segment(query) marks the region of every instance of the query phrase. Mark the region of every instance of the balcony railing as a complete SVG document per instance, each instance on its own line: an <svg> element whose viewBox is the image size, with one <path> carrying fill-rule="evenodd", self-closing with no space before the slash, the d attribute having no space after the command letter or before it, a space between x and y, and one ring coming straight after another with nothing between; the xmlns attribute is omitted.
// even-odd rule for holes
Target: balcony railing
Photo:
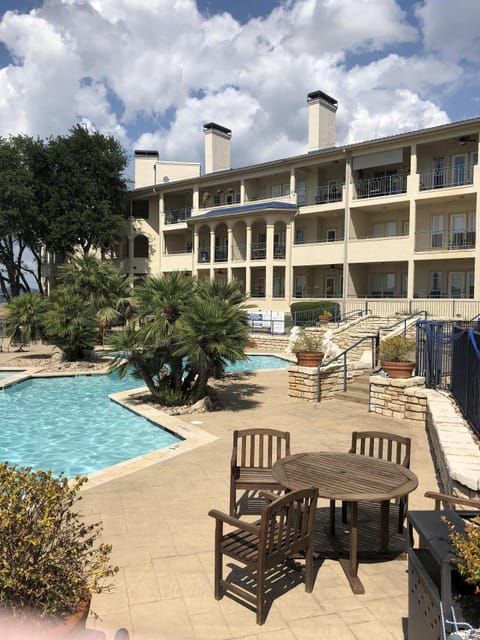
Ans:
<svg viewBox="0 0 480 640"><path fill-rule="evenodd" d="M473 184L473 170L474 164L466 164L458 167L440 168L420 173L420 190L426 190Z"/></svg>
<svg viewBox="0 0 480 640"><path fill-rule="evenodd" d="M165 224L167 225L179 223L191 218L191 211L192 211L191 207L185 207L187 208L173 209L165 211Z"/></svg>
<svg viewBox="0 0 480 640"><path fill-rule="evenodd" d="M192 252L192 247L187 247L183 249L171 249L167 247L166 247L164 251L164 256L174 255L187 254L191 254Z"/></svg>
<svg viewBox="0 0 480 640"><path fill-rule="evenodd" d="M356 197L357 199L383 196L388 196L406 192L407 179L407 175L393 175L374 178L355 180Z"/></svg>
<svg viewBox="0 0 480 640"><path fill-rule="evenodd" d="M199 249L197 259L199 263L209 263L210 261L210 251L207 249Z"/></svg>
<svg viewBox="0 0 480 640"><path fill-rule="evenodd" d="M276 242L273 247L274 255L273 254L274 259L284 259L286 255L286 244L283 242Z"/></svg>
<svg viewBox="0 0 480 640"><path fill-rule="evenodd" d="M297 205L304 205L321 204L333 202L338 202L342 200L343 188L343 183L338 183L320 186L313 189L309 189L304 192L299 192L297 195Z"/></svg>
<svg viewBox="0 0 480 640"><path fill-rule="evenodd" d="M221 246L219 247L215 247L214 253L215 257L215 259L214 257L215 262L226 262L228 259L228 247L226 246Z"/></svg>
<svg viewBox="0 0 480 640"><path fill-rule="evenodd" d="M333 238L324 238L319 240L315 239L305 238L296 238L294 241L294 245L314 244L318 244L339 242L344 240L344 234L342 233Z"/></svg>
<svg viewBox="0 0 480 640"><path fill-rule="evenodd" d="M476 245L476 232L471 230L463 229L437 231L416 232L415 237L415 251L434 251L457 250L473 249Z"/></svg>
<svg viewBox="0 0 480 640"><path fill-rule="evenodd" d="M257 243L252 243L251 246L251 260L262 260L266 258L266 243L264 242L261 242Z"/></svg>

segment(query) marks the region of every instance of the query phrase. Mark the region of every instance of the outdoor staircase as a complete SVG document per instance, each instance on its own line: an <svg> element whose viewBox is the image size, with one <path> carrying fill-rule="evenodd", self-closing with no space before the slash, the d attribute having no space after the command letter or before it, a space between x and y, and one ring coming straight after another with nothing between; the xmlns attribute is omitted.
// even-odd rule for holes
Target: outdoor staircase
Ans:
<svg viewBox="0 0 480 640"><path fill-rule="evenodd" d="M348 403L360 404L366 407L368 406L369 392L369 372L366 372L348 381L347 387L347 391L339 390L335 393L335 398Z"/></svg>

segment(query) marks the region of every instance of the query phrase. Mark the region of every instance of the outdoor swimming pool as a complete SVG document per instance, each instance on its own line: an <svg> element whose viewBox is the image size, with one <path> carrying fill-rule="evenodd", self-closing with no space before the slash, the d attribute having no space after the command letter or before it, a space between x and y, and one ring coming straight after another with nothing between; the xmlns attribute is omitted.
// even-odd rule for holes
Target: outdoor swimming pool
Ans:
<svg viewBox="0 0 480 640"><path fill-rule="evenodd" d="M109 400L108 395L120 391L142 386L142 382L128 375L122 382L116 375L82 375L53 378L36 378L11 386L0 393L0 414L2 418L2 427L0 433L0 460L5 460L12 464L52 470L56 475L62 471L69 477L79 474L86 474L179 442L180 438ZM284 368L289 363L285 360L268 356L253 356L249 360L230 367L228 371L269 368Z"/></svg>
<svg viewBox="0 0 480 640"><path fill-rule="evenodd" d="M0 371L0 380L2 380L13 375L18 374L22 372L22 370L2 370L4 371Z"/></svg>

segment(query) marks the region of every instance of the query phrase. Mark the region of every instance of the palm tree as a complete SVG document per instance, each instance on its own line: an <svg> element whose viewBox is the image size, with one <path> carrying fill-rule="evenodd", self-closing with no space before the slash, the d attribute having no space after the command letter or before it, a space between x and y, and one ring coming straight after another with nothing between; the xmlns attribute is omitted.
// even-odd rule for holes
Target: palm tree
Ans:
<svg viewBox="0 0 480 640"><path fill-rule="evenodd" d="M192 402L199 400L207 395L207 386L210 376L218 377L223 373L227 363L245 359L244 351L248 337L248 327L246 315L238 306L220 298L197 296L191 303L188 310L182 315L177 332L177 353L185 355L189 373L185 383L191 384L190 389L186 389Z"/></svg>
<svg viewBox="0 0 480 640"><path fill-rule="evenodd" d="M9 302L7 308L7 334L13 342L25 345L32 341L44 340L45 336L45 332L43 326L43 318L47 304L43 297L39 294L26 293L26 294L12 298Z"/></svg>
<svg viewBox="0 0 480 640"><path fill-rule="evenodd" d="M89 300L85 300L77 294L73 294L60 287L50 298L48 310L45 315L44 324L46 335L49 341L61 349L64 359L69 361L82 359L87 351L92 350L95 346L98 329L98 323L97 316Z"/></svg>

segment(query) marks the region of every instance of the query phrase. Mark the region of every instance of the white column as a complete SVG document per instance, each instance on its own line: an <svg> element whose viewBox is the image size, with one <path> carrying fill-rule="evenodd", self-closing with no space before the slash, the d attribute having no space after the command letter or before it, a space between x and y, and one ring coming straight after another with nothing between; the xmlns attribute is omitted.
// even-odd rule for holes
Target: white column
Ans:
<svg viewBox="0 0 480 640"><path fill-rule="evenodd" d="M193 235L193 244L192 267L192 275L196 275L198 271L198 265L199 243L199 239L198 230L195 228Z"/></svg>
<svg viewBox="0 0 480 640"><path fill-rule="evenodd" d="M250 265L251 259L252 229L249 221L246 224L246 294L248 298L251 294L251 267Z"/></svg>
<svg viewBox="0 0 480 640"><path fill-rule="evenodd" d="M291 203L292 201L296 202L296 185L295 168L291 166L290 171L290 199Z"/></svg>
<svg viewBox="0 0 480 640"><path fill-rule="evenodd" d="M415 264L414 258L415 246L416 213L416 200L412 198L410 199L409 218L409 239L408 268L407 291L407 299L412 300L414 296Z"/></svg>
<svg viewBox="0 0 480 640"><path fill-rule="evenodd" d="M273 265L274 243L274 224L268 223L266 226L266 257L265 280L265 299L271 301L273 293Z"/></svg>
<svg viewBox="0 0 480 640"><path fill-rule="evenodd" d="M232 229L229 225L227 228L227 265L228 281L232 281L232 270L233 248L233 233Z"/></svg>
<svg viewBox="0 0 480 640"><path fill-rule="evenodd" d="M215 230L211 229L210 230L210 279L213 279L213 271L215 264Z"/></svg>
<svg viewBox="0 0 480 640"><path fill-rule="evenodd" d="M199 187L197 186L196 185L193 189L193 193L192 208L195 209L199 209Z"/></svg>
<svg viewBox="0 0 480 640"><path fill-rule="evenodd" d="M286 244L285 259L285 299L288 304L290 304L292 299L292 289L293 269L292 258L293 236L293 227L294 223L292 219L286 226L286 233L285 240Z"/></svg>

